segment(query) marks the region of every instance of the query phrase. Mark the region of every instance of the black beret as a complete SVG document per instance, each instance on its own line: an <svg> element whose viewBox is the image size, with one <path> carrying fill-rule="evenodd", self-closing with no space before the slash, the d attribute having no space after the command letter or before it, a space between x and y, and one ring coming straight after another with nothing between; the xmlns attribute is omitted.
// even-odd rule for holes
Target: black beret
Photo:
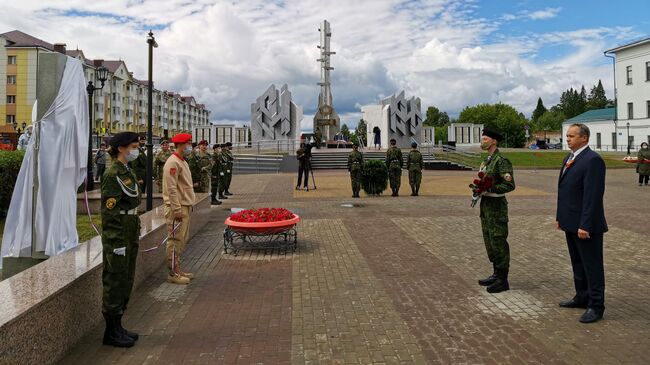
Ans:
<svg viewBox="0 0 650 365"><path fill-rule="evenodd" d="M416 142L412 142L411 145L412 148L416 148L418 144Z"/></svg>
<svg viewBox="0 0 650 365"><path fill-rule="evenodd" d="M392 144L396 144L396 139L392 138L394 139L390 139L390 143Z"/></svg>
<svg viewBox="0 0 650 365"><path fill-rule="evenodd" d="M125 147L131 144L131 143L138 142L139 138L138 134L131 132L121 132L116 134L111 138L110 143L111 148L117 151L118 147Z"/></svg>
<svg viewBox="0 0 650 365"><path fill-rule="evenodd" d="M214 144L212 148L215 149L220 148L220 145L218 144Z"/></svg>
<svg viewBox="0 0 650 365"><path fill-rule="evenodd" d="M226 142L225 146L227 147L231 147L232 145L232 143L230 142Z"/></svg>
<svg viewBox="0 0 650 365"><path fill-rule="evenodd" d="M489 127L484 127L482 134L483 135L487 136L496 140L499 142L502 140L503 140L503 135L502 137L501 133L494 129Z"/></svg>

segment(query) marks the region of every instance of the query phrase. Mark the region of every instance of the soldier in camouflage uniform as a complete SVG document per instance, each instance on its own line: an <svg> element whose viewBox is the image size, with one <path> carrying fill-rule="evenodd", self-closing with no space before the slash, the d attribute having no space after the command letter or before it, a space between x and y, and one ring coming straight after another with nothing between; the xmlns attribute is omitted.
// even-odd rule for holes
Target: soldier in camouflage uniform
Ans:
<svg viewBox="0 0 650 365"><path fill-rule="evenodd" d="M225 171L224 178L224 190L223 194L227 196L233 195L229 190L230 185L232 180L232 174L234 163L234 157L231 151L232 147L232 142L227 142L222 150L222 153L225 157L226 163L224 167Z"/></svg>
<svg viewBox="0 0 650 365"><path fill-rule="evenodd" d="M103 344L119 347L131 347L138 340L138 335L123 328L121 322L123 314L127 307L134 281L136 261L139 247L140 221L137 210L140 203L140 193L137 177L132 169L128 167L128 162L135 161L140 153L138 146L138 135L131 132L123 132L115 135L110 142L112 161L105 173L101 185L101 206L103 262L102 277L103 288L102 309L106 324L103 340Z"/></svg>
<svg viewBox="0 0 650 365"><path fill-rule="evenodd" d="M347 166L350 173L351 183L353 195L352 198L359 198L359 192L361 187L362 171L363 161L363 157L362 153L358 151L359 144L354 142L353 147L353 151L349 154L348 159Z"/></svg>
<svg viewBox="0 0 650 365"><path fill-rule="evenodd" d="M161 149L155 157L154 161L155 175L155 179L158 190L158 192L162 192L162 175L163 168L165 163L172 153L169 147L168 141L164 140L161 143Z"/></svg>
<svg viewBox="0 0 650 365"><path fill-rule="evenodd" d="M190 169L193 185L193 189L195 193L198 193L200 189L201 168L198 156L198 143L192 143L192 152L185 158L187 162Z"/></svg>
<svg viewBox="0 0 650 365"><path fill-rule="evenodd" d="M483 235L488 257L493 266L493 274L485 279L479 280L479 284L487 287L488 293L496 293L509 290L508 276L510 259L509 246L507 241L508 233L508 205L505 194L514 190L515 186L513 175L513 168L511 162L499 153L497 146L498 142L502 140L501 134L497 131L486 126L483 131L481 148L488 151L488 156L485 161L481 163L480 170L493 179L493 186L481 197L480 208L480 215Z"/></svg>
<svg viewBox="0 0 650 365"><path fill-rule="evenodd" d="M134 170L137 177L137 181L140 186L140 193L146 193L146 181L145 183L146 175L147 157L144 150L145 144L145 138L141 137L139 141L140 143L138 148L139 150L139 154L137 159L129 162L129 167Z"/></svg>
<svg viewBox="0 0 650 365"><path fill-rule="evenodd" d="M211 176L211 205L219 205L223 203L217 199L217 195L219 191L220 165L220 161L221 145L215 144L213 147L212 159Z"/></svg>
<svg viewBox="0 0 650 365"><path fill-rule="evenodd" d="M411 196L419 196L419 190L422 178L423 158L421 154L417 149L417 143L413 142L411 145L412 149L409 153L407 159L407 163L406 168L409 173L409 183L412 191Z"/></svg>
<svg viewBox="0 0 650 365"><path fill-rule="evenodd" d="M397 197L399 190L401 182L401 173L403 162L402 151L396 147L396 140L391 138L390 142L390 146L386 154L386 158L385 162L388 168L390 185L392 192L392 197Z"/></svg>
<svg viewBox="0 0 650 365"><path fill-rule="evenodd" d="M198 165L199 171L199 186L195 188L195 192L203 193L207 193L209 188L211 172L212 164L212 158L207 151L208 145L208 141L202 140L199 144L197 153L195 151L195 161Z"/></svg>

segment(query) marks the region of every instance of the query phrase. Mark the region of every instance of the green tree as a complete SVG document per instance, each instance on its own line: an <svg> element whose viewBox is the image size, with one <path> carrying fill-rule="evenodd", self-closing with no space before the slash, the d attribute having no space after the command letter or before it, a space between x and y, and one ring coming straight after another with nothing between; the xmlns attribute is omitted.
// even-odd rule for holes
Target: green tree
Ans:
<svg viewBox="0 0 650 365"><path fill-rule="evenodd" d="M608 103L604 88L600 79L599 78L598 84L594 86L591 90L589 95L587 99L587 110L602 109L606 107Z"/></svg>
<svg viewBox="0 0 650 365"><path fill-rule="evenodd" d="M554 112L553 110L546 113L540 117L535 125L535 131L562 131L562 123L567 119L564 114L560 111L555 110Z"/></svg>
<svg viewBox="0 0 650 365"><path fill-rule="evenodd" d="M343 124L341 127L340 131L341 133L345 138L345 140L349 140L351 134L349 129L347 125L348 124Z"/></svg>
<svg viewBox="0 0 650 365"><path fill-rule="evenodd" d="M445 112L441 112L437 107L433 106L428 106L426 113L426 118L423 123L424 126L429 126L440 127L448 124L450 120L448 114Z"/></svg>
<svg viewBox="0 0 650 365"><path fill-rule="evenodd" d="M471 107L467 107L459 114L458 123L469 123L482 124L499 130L504 136L505 140L501 142L501 145L511 147L523 147L526 141L524 131L524 126L527 122L514 107L506 104L499 103L495 104L481 104Z"/></svg>
<svg viewBox="0 0 650 365"><path fill-rule="evenodd" d="M448 140L448 128L450 124L451 123L447 123L446 125L440 126L435 127L434 132L434 141L431 141L436 144L440 141L444 142L443 143L443 144L447 144Z"/></svg>
<svg viewBox="0 0 650 365"><path fill-rule="evenodd" d="M531 122L536 123L539 118L545 113L548 111L544 105L542 100L540 96L538 99L537 105L531 116Z"/></svg>

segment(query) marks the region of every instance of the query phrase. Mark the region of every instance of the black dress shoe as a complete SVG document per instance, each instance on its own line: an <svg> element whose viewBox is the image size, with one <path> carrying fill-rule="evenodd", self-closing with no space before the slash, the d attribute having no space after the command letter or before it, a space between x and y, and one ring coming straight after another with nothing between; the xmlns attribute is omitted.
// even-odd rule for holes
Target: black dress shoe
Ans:
<svg viewBox="0 0 650 365"><path fill-rule="evenodd" d="M233 194L227 191L223 193L225 194L224 195L230 196L233 195Z"/></svg>
<svg viewBox="0 0 650 365"><path fill-rule="evenodd" d="M508 279L497 278L497 279L492 285L488 286L486 290L487 290L488 293L498 293L509 290L509 284L507 280Z"/></svg>
<svg viewBox="0 0 650 365"><path fill-rule="evenodd" d="M572 299L560 302L558 306L565 308L587 308L587 304L579 301L574 298L572 298Z"/></svg>
<svg viewBox="0 0 650 365"><path fill-rule="evenodd" d="M497 275L495 274L493 274L488 277L484 279L479 279L478 281L479 285L484 286L489 286L493 284L497 279Z"/></svg>
<svg viewBox="0 0 650 365"><path fill-rule="evenodd" d="M588 308L584 314L581 317L579 321L582 323L593 323L598 321L603 318L603 314L604 310L600 309Z"/></svg>

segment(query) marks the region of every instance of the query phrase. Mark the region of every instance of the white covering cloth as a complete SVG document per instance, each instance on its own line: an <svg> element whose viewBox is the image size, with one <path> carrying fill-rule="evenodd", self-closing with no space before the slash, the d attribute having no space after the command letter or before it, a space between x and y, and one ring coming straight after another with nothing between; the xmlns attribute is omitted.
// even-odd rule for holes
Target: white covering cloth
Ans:
<svg viewBox="0 0 650 365"><path fill-rule="evenodd" d="M83 182L86 174L88 141L89 137L88 102L82 63L76 59L68 57L66 63L58 95L40 121L40 151L38 155L38 166L39 188L37 197L36 220L36 251L44 251L47 256L57 255L78 245L79 241L76 228L77 198L77 189ZM4 229L0 259L0 269L3 257L31 257L32 225L32 204L33 178L35 163L35 136L39 131L35 123L32 137L29 142L13 193Z"/></svg>

